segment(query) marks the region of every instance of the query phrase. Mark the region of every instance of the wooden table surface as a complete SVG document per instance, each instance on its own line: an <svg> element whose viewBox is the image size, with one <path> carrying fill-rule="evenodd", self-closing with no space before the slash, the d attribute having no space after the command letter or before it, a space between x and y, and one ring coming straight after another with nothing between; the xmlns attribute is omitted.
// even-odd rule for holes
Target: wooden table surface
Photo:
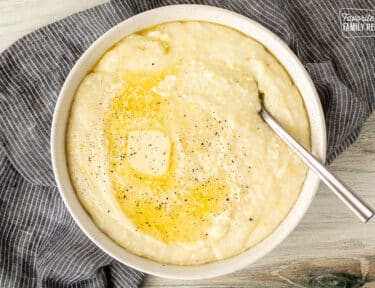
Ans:
<svg viewBox="0 0 375 288"><path fill-rule="evenodd" d="M298 287L375 287L375 219L366 225L361 224L343 204L322 184L317 195L307 214L293 233L279 246L261 260L245 269L229 275L213 279L194 281L168 280L148 275L144 283L144 287L179 287L183 286L196 287L217 286L256 287ZM73 13L106 1L97 0L0 0L0 52L21 36L39 27L57 20ZM375 207L375 112L364 125L363 130L357 142L335 160L330 169L342 178Z"/></svg>

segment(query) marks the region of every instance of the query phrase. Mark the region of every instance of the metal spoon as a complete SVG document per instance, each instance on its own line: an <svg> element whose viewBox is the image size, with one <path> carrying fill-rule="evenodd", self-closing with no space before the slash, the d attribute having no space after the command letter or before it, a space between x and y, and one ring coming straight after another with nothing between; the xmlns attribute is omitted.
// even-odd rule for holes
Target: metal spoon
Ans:
<svg viewBox="0 0 375 288"><path fill-rule="evenodd" d="M282 140L286 142L289 146L310 168L351 210L358 216L363 223L366 223L374 214L374 210L357 195L347 187L335 176L330 172L307 150L299 143L285 130L277 122L266 110L263 106L259 113L263 119L276 133Z"/></svg>

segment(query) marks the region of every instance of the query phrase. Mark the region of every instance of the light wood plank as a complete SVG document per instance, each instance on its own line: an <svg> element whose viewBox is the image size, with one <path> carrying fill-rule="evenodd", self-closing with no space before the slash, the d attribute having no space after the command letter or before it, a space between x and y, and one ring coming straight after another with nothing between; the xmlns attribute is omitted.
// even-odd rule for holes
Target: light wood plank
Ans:
<svg viewBox="0 0 375 288"><path fill-rule="evenodd" d="M303 287L319 288L342 287L375 287L375 257L369 257L364 255L355 257L330 258L324 257L301 260L296 260L285 262L276 262L269 265L255 265L250 272L245 270L231 275L210 280L200 283L196 281L175 281L154 283L149 286L146 280L144 287L212 287L268 287L272 288Z"/></svg>
<svg viewBox="0 0 375 288"><path fill-rule="evenodd" d="M0 0L0 51L4 50L16 40L26 34L40 27L58 20L72 14L108 1L104 0Z"/></svg>

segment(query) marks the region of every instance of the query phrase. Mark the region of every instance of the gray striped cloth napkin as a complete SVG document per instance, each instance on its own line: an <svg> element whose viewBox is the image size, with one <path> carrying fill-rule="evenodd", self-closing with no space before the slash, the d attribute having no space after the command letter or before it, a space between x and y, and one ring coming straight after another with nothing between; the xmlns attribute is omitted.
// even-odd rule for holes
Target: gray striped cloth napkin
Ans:
<svg viewBox="0 0 375 288"><path fill-rule="evenodd" d="M221 1L176 1L161 0L145 1L117 0L76 14L40 29L20 39L0 55L0 257L0 287L135 287L141 284L144 275L115 261L100 250L79 230L65 208L57 190L51 167L49 144L50 128L53 110L60 89L69 71L80 56L91 43L110 28L127 18L142 11L164 5L183 3L196 3L220 6L248 16L272 30L288 44L307 68L318 90L324 109L328 131L328 145L327 164L331 161L357 138L363 123L374 109L375 96L375 38L346 38L342 36L339 12L341 8L374 9L374 1L259 1L255 0Z"/></svg>

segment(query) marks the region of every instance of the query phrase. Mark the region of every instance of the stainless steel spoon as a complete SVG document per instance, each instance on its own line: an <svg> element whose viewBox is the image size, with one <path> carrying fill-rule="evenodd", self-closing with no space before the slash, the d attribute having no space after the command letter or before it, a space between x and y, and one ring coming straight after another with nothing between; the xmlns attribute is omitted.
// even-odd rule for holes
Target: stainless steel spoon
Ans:
<svg viewBox="0 0 375 288"><path fill-rule="evenodd" d="M278 123L266 110L263 106L259 113L263 119L276 133L282 140L286 142L289 146L310 168L349 208L358 216L363 223L366 223L374 214L374 210L357 195L347 187L335 176L330 172L307 150L298 142L285 130Z"/></svg>

